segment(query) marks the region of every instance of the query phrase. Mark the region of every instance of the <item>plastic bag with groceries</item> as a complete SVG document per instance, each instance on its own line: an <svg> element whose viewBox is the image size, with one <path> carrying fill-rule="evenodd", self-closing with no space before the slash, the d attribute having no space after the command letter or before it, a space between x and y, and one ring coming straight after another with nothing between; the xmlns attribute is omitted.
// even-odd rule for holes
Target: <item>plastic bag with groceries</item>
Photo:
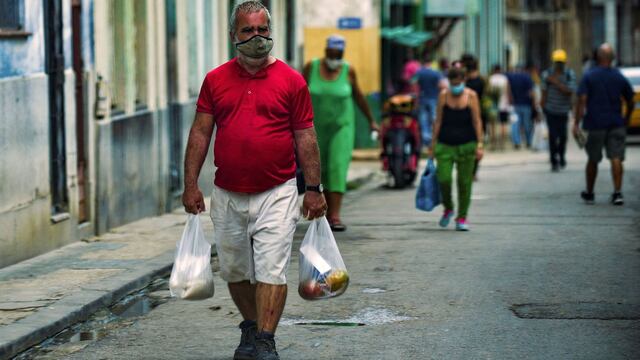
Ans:
<svg viewBox="0 0 640 360"><path fill-rule="evenodd" d="M175 259L170 278L169 284L171 296L186 300L199 300L212 297L214 293L214 286L212 270L210 265L211 253L211 245L205 240L201 225L199 215L189 214L180 242L178 244Z"/></svg>
<svg viewBox="0 0 640 360"><path fill-rule="evenodd" d="M300 246L299 261L299 285L298 290L299 294L303 299L310 300L326 299L338 296L345 292L349 283L349 276L326 217L322 217L312 221Z"/></svg>

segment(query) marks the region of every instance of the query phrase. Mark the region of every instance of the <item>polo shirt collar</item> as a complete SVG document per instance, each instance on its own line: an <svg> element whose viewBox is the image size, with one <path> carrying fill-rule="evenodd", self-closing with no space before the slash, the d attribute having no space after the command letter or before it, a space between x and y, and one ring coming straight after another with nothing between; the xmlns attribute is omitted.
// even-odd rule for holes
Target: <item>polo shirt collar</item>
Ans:
<svg viewBox="0 0 640 360"><path fill-rule="evenodd" d="M259 71L255 74L251 74L244 69L240 64L239 64L237 56L232 60L236 63L235 64L237 70L237 74L241 77L246 78L265 78L267 77L269 68L271 67L279 61L277 58L273 63L268 65L264 68Z"/></svg>

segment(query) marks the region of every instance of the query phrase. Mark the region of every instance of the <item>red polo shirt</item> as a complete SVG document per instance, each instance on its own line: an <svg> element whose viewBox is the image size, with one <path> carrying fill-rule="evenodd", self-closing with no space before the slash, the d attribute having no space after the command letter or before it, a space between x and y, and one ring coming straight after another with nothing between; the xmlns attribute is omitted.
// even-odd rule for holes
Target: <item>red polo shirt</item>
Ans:
<svg viewBox="0 0 640 360"><path fill-rule="evenodd" d="M283 183L295 176L294 139L293 131L313 127L313 115L310 97L306 82L301 75L279 59L254 75L249 74L237 62L235 58L208 73L202 85L197 103L197 112L212 114L217 128L214 147L214 162L217 167L215 178L216 185L229 191L247 193L261 192Z"/></svg>

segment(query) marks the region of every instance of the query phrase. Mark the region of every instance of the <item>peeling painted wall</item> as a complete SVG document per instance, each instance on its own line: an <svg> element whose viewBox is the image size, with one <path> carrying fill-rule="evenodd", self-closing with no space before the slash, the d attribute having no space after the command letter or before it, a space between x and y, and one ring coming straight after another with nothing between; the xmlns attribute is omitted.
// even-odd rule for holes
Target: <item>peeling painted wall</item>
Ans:
<svg viewBox="0 0 640 360"><path fill-rule="evenodd" d="M21 76L44 72L45 63L44 46L44 33L42 1L36 0L25 0L24 19L24 30L32 34L23 38L4 38L0 39L0 78L16 76Z"/></svg>
<svg viewBox="0 0 640 360"><path fill-rule="evenodd" d="M303 0L303 4L304 50L304 63L316 58L323 57L327 37L333 34L339 34L345 37L346 45L344 57L357 71L359 84L364 93L380 92L380 61L381 57L379 24L380 2L375 0L363 1L351 1L329 0L321 2L310 0ZM356 17L362 20L362 29L338 29L338 20L342 17Z"/></svg>
<svg viewBox="0 0 640 360"><path fill-rule="evenodd" d="M64 75L64 101L67 177L66 181L69 198L69 219L56 223L51 222L50 157L49 81L45 71L44 1L25 0L25 30L32 34L23 38L0 38L0 154L0 252L0 268L43 253L80 239L77 224L77 188L75 118L75 77L71 68L71 33L70 0L64 0L63 33L66 69Z"/></svg>
<svg viewBox="0 0 640 360"><path fill-rule="evenodd" d="M70 218L57 224L51 223L51 198L49 178L49 110L48 79L43 73L21 77L15 77L0 79L0 107L3 115L0 120L0 171L0 268L43 253L78 240L77 213L76 163L74 122L75 118L74 81L74 74L69 69L65 74L65 119L67 156L67 167L70 210Z"/></svg>
<svg viewBox="0 0 640 360"><path fill-rule="evenodd" d="M302 22L306 28L320 28L331 27L336 28L338 17L358 17L362 18L362 24L363 28L374 27L379 27L380 9L380 1L372 0L367 1L355 0L327 0L320 2L316 0L303 0L304 12L304 16Z"/></svg>

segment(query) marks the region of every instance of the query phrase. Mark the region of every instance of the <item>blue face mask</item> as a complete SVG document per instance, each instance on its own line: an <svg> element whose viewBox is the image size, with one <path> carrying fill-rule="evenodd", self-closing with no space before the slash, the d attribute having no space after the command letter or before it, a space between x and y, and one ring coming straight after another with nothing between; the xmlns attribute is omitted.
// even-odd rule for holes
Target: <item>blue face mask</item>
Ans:
<svg viewBox="0 0 640 360"><path fill-rule="evenodd" d="M451 92L454 96L457 96L463 93L465 86L464 82L459 84L454 86L450 86L450 90Z"/></svg>

